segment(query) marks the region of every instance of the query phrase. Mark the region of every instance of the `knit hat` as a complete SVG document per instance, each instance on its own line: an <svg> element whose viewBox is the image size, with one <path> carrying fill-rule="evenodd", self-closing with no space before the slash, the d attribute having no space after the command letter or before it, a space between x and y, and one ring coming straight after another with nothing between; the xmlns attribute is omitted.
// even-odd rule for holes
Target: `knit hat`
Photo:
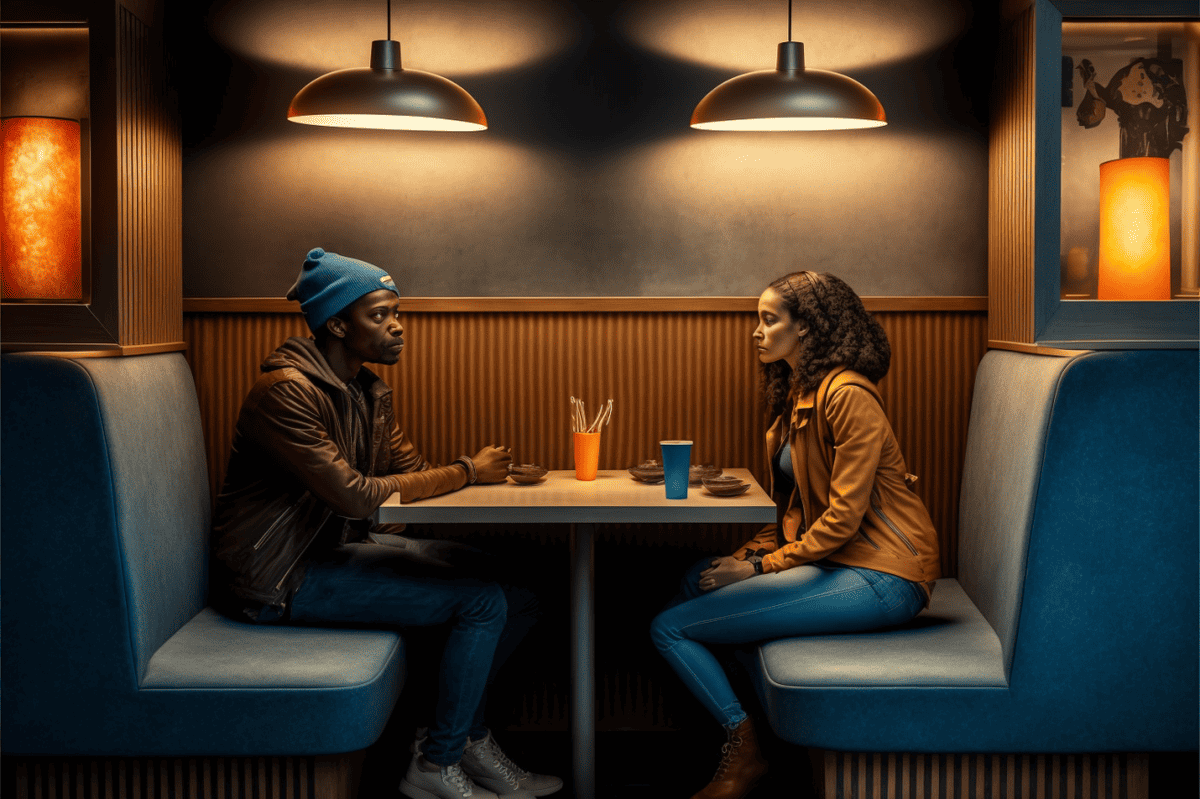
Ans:
<svg viewBox="0 0 1200 799"><path fill-rule="evenodd" d="M387 289L400 296L393 280L384 270L363 261L315 248L308 253L299 277L287 294L287 299L299 301L309 327L314 333L329 319L368 293L381 289Z"/></svg>

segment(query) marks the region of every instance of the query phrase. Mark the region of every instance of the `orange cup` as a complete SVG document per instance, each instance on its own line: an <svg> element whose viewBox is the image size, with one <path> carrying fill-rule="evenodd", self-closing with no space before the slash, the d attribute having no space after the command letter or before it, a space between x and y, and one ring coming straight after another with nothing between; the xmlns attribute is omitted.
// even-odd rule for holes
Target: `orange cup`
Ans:
<svg viewBox="0 0 1200 799"><path fill-rule="evenodd" d="M574 432L574 461L577 480L588 481L596 480L600 445L600 432L588 433Z"/></svg>

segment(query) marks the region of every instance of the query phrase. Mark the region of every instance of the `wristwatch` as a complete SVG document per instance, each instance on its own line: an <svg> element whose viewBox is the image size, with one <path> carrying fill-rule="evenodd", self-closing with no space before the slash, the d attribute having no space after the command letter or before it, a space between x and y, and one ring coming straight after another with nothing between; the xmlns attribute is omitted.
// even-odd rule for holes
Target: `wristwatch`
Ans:
<svg viewBox="0 0 1200 799"><path fill-rule="evenodd" d="M757 555L747 556L745 560L753 565L756 575L763 575L762 557Z"/></svg>

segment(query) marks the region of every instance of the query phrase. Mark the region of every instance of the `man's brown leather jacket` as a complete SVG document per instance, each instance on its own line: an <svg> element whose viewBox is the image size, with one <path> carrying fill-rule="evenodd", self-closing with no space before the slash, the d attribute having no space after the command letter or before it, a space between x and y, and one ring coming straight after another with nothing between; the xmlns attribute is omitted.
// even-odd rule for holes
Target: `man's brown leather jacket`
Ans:
<svg viewBox="0 0 1200 799"><path fill-rule="evenodd" d="M365 395L369 418L365 419L346 387L332 372L312 339L292 337L266 359L261 367L262 373L244 401L235 428L229 465L214 513L214 587L219 596L284 607L302 580L307 564L327 550L361 536L370 522L351 523L369 518L387 497L398 491L403 502L454 491L467 483L466 470L459 465L433 468L395 424L390 386L364 367L355 379ZM352 464L346 454L357 451L350 438L356 428L352 415L358 415L369 448Z"/></svg>

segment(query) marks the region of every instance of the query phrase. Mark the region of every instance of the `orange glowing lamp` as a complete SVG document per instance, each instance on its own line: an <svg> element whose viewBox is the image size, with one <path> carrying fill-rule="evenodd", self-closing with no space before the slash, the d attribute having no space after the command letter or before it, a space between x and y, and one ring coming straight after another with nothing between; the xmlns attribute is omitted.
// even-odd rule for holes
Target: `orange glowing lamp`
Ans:
<svg viewBox="0 0 1200 799"><path fill-rule="evenodd" d="M78 301L82 299L81 188L81 130L79 121L41 117L10 117L0 121L2 144L1 166L2 222L0 226L0 299L11 300Z"/></svg>
<svg viewBox="0 0 1200 799"><path fill-rule="evenodd" d="M1100 165L1100 198L1098 272L1098 300L1171 300L1170 255L1170 200L1169 159L1156 157L1132 157L1105 162Z"/></svg>

